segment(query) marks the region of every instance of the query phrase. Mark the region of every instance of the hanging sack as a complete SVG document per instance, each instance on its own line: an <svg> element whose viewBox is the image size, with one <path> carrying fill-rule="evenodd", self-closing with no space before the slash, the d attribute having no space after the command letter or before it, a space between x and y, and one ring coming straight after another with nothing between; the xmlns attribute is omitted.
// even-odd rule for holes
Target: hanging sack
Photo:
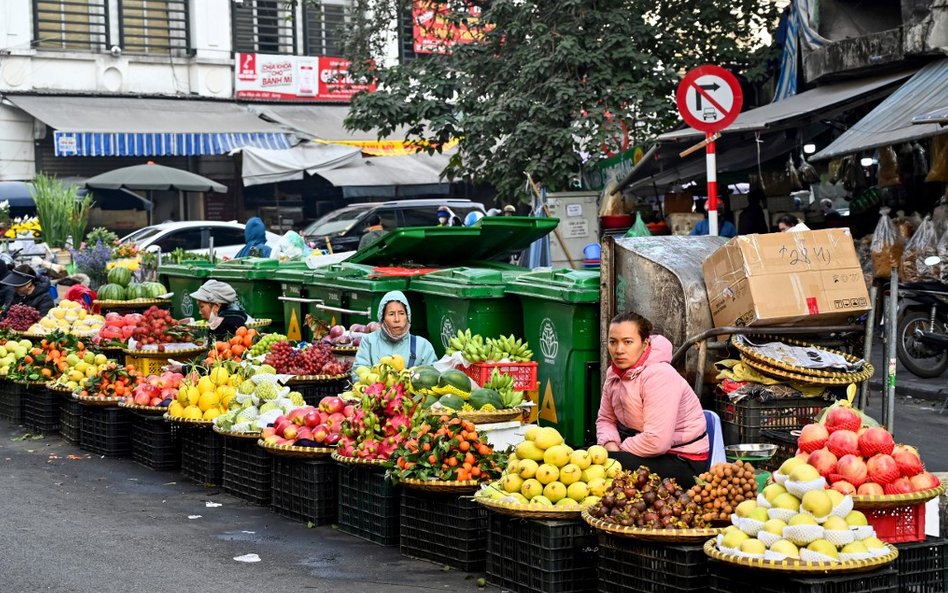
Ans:
<svg viewBox="0 0 948 593"><path fill-rule="evenodd" d="M932 138L931 168L925 179L926 182L948 182L948 135L944 134Z"/></svg>
<svg viewBox="0 0 948 593"><path fill-rule="evenodd" d="M895 150L890 146L879 148L879 153L878 162L879 166L878 173L878 185L881 187L891 187L899 185L900 182L897 156Z"/></svg>
<svg viewBox="0 0 948 593"><path fill-rule="evenodd" d="M919 226L912 238L906 243L900 271L901 279L906 282L919 282L927 280L937 280L940 269L936 270L924 263L925 259L937 253L937 238L931 218L927 216Z"/></svg>
<svg viewBox="0 0 948 593"><path fill-rule="evenodd" d="M889 216L890 209L885 207L880 209L880 218L874 232L870 250L875 278L889 278L893 268L900 264L904 247L904 243L896 230L895 226Z"/></svg>

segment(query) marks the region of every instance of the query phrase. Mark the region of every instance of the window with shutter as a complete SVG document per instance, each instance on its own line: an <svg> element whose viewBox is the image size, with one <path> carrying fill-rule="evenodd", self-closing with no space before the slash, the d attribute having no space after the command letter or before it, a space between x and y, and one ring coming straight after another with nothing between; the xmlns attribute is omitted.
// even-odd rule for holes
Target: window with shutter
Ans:
<svg viewBox="0 0 948 593"><path fill-rule="evenodd" d="M244 0L241 4L232 3L232 16L233 50L237 52L272 54L297 54L297 44L295 10L295 3L278 0Z"/></svg>
<svg viewBox="0 0 948 593"><path fill-rule="evenodd" d="M34 47L38 49L84 51L103 51L109 49L109 20L108 0L33 0Z"/></svg>
<svg viewBox="0 0 948 593"><path fill-rule="evenodd" d="M188 8L188 0L119 0L120 15L121 47L125 52L138 53L174 55L186 55L189 49Z"/></svg>

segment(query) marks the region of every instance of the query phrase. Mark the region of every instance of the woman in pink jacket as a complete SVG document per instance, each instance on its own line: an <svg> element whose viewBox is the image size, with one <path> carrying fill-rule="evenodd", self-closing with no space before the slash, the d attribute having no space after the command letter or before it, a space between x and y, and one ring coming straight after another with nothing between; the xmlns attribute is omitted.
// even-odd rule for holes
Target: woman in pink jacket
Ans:
<svg viewBox="0 0 948 593"><path fill-rule="evenodd" d="M608 346L612 363L608 369L596 424L598 443L610 451L610 456L620 461L625 469L633 470L643 464L662 477L675 478L680 487L687 488L694 484L694 477L706 470L709 456L709 442L704 415L699 399L683 377L671 366L672 344L662 335L652 335L652 323L636 313L625 313L612 318L609 329Z"/></svg>

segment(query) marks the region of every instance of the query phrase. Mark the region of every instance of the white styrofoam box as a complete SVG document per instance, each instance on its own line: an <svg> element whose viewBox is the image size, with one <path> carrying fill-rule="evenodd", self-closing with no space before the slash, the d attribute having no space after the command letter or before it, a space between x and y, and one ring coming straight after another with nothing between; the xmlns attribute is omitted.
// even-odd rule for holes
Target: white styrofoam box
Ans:
<svg viewBox="0 0 948 593"><path fill-rule="evenodd" d="M515 420L511 421L476 425L477 430L495 450L501 451L516 445L524 440L525 431L530 426L525 426L520 421Z"/></svg>

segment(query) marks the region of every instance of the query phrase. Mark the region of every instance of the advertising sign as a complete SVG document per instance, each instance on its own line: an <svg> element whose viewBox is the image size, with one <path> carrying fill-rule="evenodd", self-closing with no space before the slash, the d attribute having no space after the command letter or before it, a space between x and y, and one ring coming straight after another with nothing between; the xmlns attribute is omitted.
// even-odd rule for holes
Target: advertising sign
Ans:
<svg viewBox="0 0 948 593"><path fill-rule="evenodd" d="M412 4L413 32L413 52L418 53L447 53L454 45L472 42L480 33L476 23L480 17L481 11L479 7L468 4L468 16L467 21L473 24L468 26L457 26L450 17L450 8L444 4L422 0L414 0Z"/></svg>
<svg viewBox="0 0 948 593"><path fill-rule="evenodd" d="M349 63L345 58L325 56L301 56L237 53L235 57L235 97L239 99L345 102L350 101L353 95L362 91L375 91L377 82L365 83L355 81L348 75Z"/></svg>

